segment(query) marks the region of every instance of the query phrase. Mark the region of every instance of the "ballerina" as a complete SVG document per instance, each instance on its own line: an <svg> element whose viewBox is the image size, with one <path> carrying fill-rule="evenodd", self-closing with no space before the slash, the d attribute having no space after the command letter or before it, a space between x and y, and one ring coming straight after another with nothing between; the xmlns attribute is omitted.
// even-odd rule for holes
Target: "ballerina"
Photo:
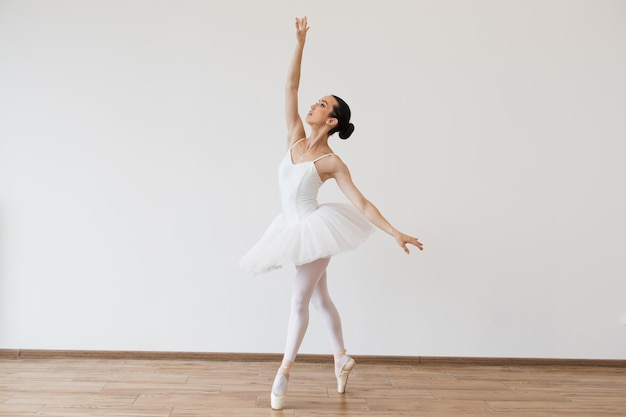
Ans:
<svg viewBox="0 0 626 417"><path fill-rule="evenodd" d="M355 365L355 360L346 354L340 316L329 294L326 270L332 256L353 248L365 241L373 231L372 224L393 237L408 255L407 243L423 250L423 244L416 238L400 232L391 225L371 202L367 200L354 184L346 164L333 152L328 143L330 137L337 132L341 139L348 139L354 131L349 105L336 95L324 96L311 106L305 118L311 133L306 135L303 122L298 112L298 92L303 51L308 30L307 17L295 20L297 44L289 67L285 90L286 94L287 151L279 167L279 183L282 213L275 218L257 244L252 247L240 261L242 268L254 273L263 273L292 263L296 268L284 356L271 390L271 408L282 409L285 403L290 371L307 329L309 318L309 304L313 304L320 312L328 328L335 361L335 372L338 393L344 393L349 375ZM331 178L335 180L340 189L352 204L329 203L320 205L317 201L317 194L324 182Z"/></svg>

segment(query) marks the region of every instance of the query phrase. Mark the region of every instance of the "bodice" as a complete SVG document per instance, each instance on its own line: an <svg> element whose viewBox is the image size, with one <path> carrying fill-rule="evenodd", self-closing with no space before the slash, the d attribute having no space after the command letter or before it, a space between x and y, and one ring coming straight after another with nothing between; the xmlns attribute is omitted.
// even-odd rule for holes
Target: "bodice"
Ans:
<svg viewBox="0 0 626 417"><path fill-rule="evenodd" d="M300 163L293 163L291 155L291 149L289 149L279 167L279 186L281 201L282 212L288 225L297 223L319 207L317 200L318 192L323 183L319 175L315 164L318 160L331 154L324 155L314 160Z"/></svg>

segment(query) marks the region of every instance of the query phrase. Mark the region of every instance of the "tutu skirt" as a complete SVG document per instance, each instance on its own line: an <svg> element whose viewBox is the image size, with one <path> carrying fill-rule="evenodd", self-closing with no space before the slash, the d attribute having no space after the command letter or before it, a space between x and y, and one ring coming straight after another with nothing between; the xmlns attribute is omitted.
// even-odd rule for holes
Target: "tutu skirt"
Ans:
<svg viewBox="0 0 626 417"><path fill-rule="evenodd" d="M351 205L338 203L327 203L321 205L307 216L294 225L287 224L282 214L278 216L272 221L259 241L244 255L238 264L245 270L254 274L264 273L281 267L288 264L301 265L322 258L328 257L355 248L365 241L372 233L374 229L371 223Z"/></svg>

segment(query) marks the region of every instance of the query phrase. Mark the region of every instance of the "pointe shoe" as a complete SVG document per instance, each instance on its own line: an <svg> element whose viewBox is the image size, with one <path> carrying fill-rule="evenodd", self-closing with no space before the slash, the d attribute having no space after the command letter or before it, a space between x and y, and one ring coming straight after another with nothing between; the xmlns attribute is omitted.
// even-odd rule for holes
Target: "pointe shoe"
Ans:
<svg viewBox="0 0 626 417"><path fill-rule="evenodd" d="M354 367L355 363L354 359L350 357L342 367L337 376L338 387L337 388L338 393L345 393L345 388L347 384L349 374Z"/></svg>
<svg viewBox="0 0 626 417"><path fill-rule="evenodd" d="M275 410L282 410L284 406L286 400L287 388L289 377L285 375L280 375L276 377L281 377L286 378L285 389L281 394L275 394L273 387L271 393L271 408Z"/></svg>

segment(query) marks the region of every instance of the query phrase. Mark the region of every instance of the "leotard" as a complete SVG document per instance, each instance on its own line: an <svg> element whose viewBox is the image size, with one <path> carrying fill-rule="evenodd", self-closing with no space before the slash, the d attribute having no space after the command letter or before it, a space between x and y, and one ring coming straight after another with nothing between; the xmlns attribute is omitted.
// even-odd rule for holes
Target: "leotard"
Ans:
<svg viewBox="0 0 626 417"><path fill-rule="evenodd" d="M319 190L323 183L318 173L315 163L321 159L334 154L326 154L314 160L300 163L293 163L291 151L299 141L289 148L279 166L278 173L282 212L270 224L261 238L243 257L239 263L242 268L254 274L264 273L288 264L299 265L337 254L356 247L366 240L374 230L372 225L352 204L334 203L318 204L317 198Z"/></svg>

